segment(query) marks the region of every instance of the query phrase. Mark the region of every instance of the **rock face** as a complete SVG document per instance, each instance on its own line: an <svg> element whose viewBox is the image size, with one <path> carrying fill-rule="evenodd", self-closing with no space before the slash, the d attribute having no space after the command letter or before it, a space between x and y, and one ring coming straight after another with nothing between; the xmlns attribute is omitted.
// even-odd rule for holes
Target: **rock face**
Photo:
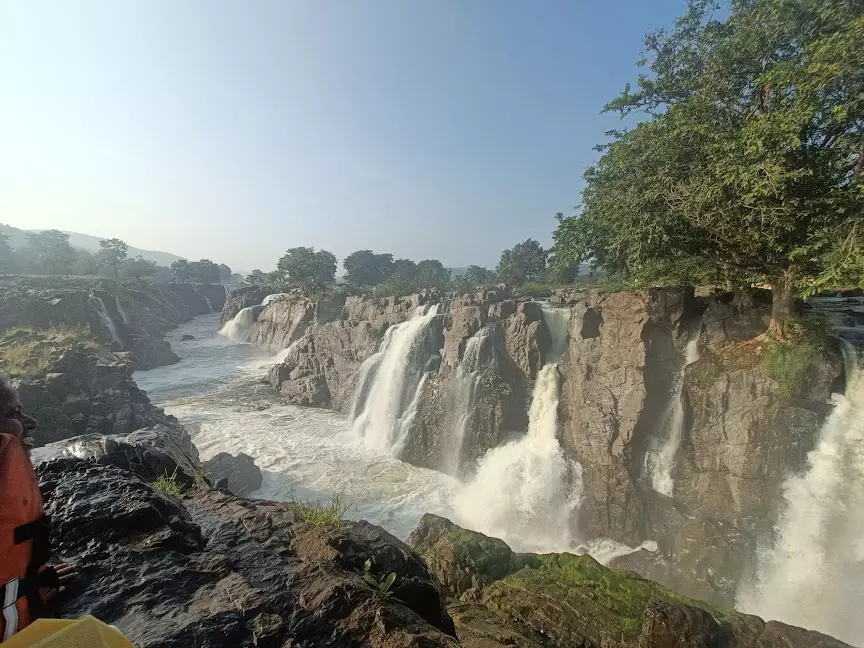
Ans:
<svg viewBox="0 0 864 648"><path fill-rule="evenodd" d="M633 648L667 648L674 645L692 648L817 648L840 648L847 645L821 634L709 606L699 601L687 599L630 572L605 568L589 556L566 554L514 554L504 542L463 529L442 518L426 514L407 542L421 555L444 586L461 645L494 648L500 646L536 647Z"/></svg>
<svg viewBox="0 0 864 648"><path fill-rule="evenodd" d="M0 286L0 331L17 326L38 329L60 326L81 327L114 351L130 351L133 355L136 369L146 369L177 362L178 358L162 338L166 332L192 317L221 310L225 300L225 289L222 285L162 284L148 284L144 287L112 284L97 280L79 284L56 281L37 281L38 287L16 286Z"/></svg>
<svg viewBox="0 0 864 648"><path fill-rule="evenodd" d="M151 403L145 392L139 389L131 377L131 359L128 354L94 350L93 345L47 331L28 334L28 344L42 345L40 356L31 362L43 365L36 375L13 376L13 381L29 413L39 421L39 426L35 432L35 442L40 445L79 435L127 433L139 428L162 424L178 428L176 420Z"/></svg>
<svg viewBox="0 0 864 648"><path fill-rule="evenodd" d="M237 288L230 293L224 300L220 318L220 327L234 318L242 309L260 304L265 297L278 291L273 287L258 285L250 285Z"/></svg>
<svg viewBox="0 0 864 648"><path fill-rule="evenodd" d="M275 300L261 311L252 327L251 336L252 343L263 348L272 353L288 348L309 332L313 327L318 328L337 318L341 313L343 303L341 299L322 299L314 301L302 296L290 295L283 299Z"/></svg>
<svg viewBox="0 0 864 648"><path fill-rule="evenodd" d="M261 487L262 481L261 469L254 463L254 459L245 453L240 453L235 456L222 451L202 464L203 471L212 482L217 484L226 479L229 490L236 495L245 495Z"/></svg>
<svg viewBox="0 0 864 648"><path fill-rule="evenodd" d="M421 559L388 533L365 522L345 522L339 527L312 527L288 504L245 500L204 486L190 487L180 498L153 487L150 473L138 474L138 465L127 463L122 453L108 453L99 461L64 455L36 466L52 522L52 546L57 556L74 559L81 578L70 590L60 613L71 619L88 613L119 628L137 648L185 648L313 646L432 647L457 646L452 621L446 612L438 584ZM390 598L381 595L360 577L365 561L371 561L374 573L397 573ZM177 489L184 490L192 478L185 474Z"/></svg>

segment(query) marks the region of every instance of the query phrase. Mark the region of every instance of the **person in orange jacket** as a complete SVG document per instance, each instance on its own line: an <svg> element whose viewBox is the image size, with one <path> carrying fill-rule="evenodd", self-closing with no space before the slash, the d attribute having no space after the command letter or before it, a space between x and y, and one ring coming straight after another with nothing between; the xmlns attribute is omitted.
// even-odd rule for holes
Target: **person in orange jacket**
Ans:
<svg viewBox="0 0 864 648"><path fill-rule="evenodd" d="M45 616L46 605L56 597L76 575L74 567L66 563L53 567L47 565L50 555L49 524L45 514L37 477L29 457L29 451L33 444L32 433L38 422L25 413L16 391L5 377L0 374L0 603L2 610L0 621L0 641L5 641L40 616Z"/></svg>

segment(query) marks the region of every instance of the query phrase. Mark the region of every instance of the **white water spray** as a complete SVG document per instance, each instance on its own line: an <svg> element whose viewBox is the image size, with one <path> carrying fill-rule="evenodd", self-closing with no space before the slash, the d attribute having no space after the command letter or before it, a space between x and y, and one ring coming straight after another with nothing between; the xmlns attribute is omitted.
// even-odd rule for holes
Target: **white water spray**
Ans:
<svg viewBox="0 0 864 648"><path fill-rule="evenodd" d="M775 530L774 546L759 551L756 577L740 586L737 602L739 608L751 613L820 631L857 645L864 645L864 616L861 612L861 603L864 598L864 382L857 367L857 357L851 345L844 345L844 357L848 370L845 396L834 395L834 410L823 425L817 447L808 456L806 473L788 478L784 486L784 507Z"/></svg>
<svg viewBox="0 0 864 648"><path fill-rule="evenodd" d="M115 324L109 314L102 299L95 295L91 294L89 297L89 302L97 314L103 326L109 333L113 341L122 345L122 341L119 335Z"/></svg>
<svg viewBox="0 0 864 648"><path fill-rule="evenodd" d="M210 314L211 313L215 312L212 304L211 301L208 296L204 295L203 296L203 297L207 304L209 309Z"/></svg>
<svg viewBox="0 0 864 648"><path fill-rule="evenodd" d="M115 301L116 307L124 325L128 325L130 322L129 318L123 308L119 298L116 298Z"/></svg>
<svg viewBox="0 0 864 648"><path fill-rule="evenodd" d="M572 551L575 547L574 518L582 499L581 465L566 458L557 438L557 415L560 393L559 374L556 362L567 348L567 333L570 316L570 310L544 307L544 317L552 337L552 348L548 356L549 361L540 371L535 382L529 414L528 432L522 439L489 450L478 466L477 474L454 500L454 507L461 524L492 536L502 538L518 551Z"/></svg>
<svg viewBox="0 0 864 648"><path fill-rule="evenodd" d="M281 301L290 297L291 295L287 293L273 293L264 297L261 303L262 306L267 306L276 301Z"/></svg>
<svg viewBox="0 0 864 648"><path fill-rule="evenodd" d="M378 353L362 365L352 408L353 415L352 430L364 440L366 447L397 457L405 444L416 409L431 357L438 354L438 348L428 344L428 330L438 311L438 304L430 308L425 306L418 307L412 319L389 328Z"/></svg>
<svg viewBox="0 0 864 648"><path fill-rule="evenodd" d="M686 367L700 359L699 344L701 327L687 343L684 352L683 364L672 385L672 396L662 419L661 428L667 431L666 439L661 446L649 449L645 456L645 469L651 480L653 490L669 497L673 497L674 489L674 481L672 474L675 464L675 457L682 441L685 415L682 396Z"/></svg>
<svg viewBox="0 0 864 648"><path fill-rule="evenodd" d="M242 343L250 341L251 330L256 318L262 307L259 305L244 308L238 312L232 320L228 322L220 329L219 334L236 342Z"/></svg>

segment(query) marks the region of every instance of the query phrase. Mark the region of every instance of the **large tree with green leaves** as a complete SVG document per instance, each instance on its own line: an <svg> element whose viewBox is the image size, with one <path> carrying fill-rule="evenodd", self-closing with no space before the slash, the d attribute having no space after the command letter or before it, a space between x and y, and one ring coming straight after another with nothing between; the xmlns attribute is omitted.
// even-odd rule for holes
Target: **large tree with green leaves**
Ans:
<svg viewBox="0 0 864 648"><path fill-rule="evenodd" d="M345 278L348 283L357 286L371 286L376 285L388 279L394 273L394 264L393 255L388 253L377 254L369 250L358 250L347 256L343 261L343 266L346 272Z"/></svg>
<svg viewBox="0 0 864 648"><path fill-rule="evenodd" d="M121 268L128 255L128 245L123 241L116 238L100 240L99 245L100 249L97 255L100 264L110 270L115 279L118 279Z"/></svg>
<svg viewBox="0 0 864 648"><path fill-rule="evenodd" d="M436 288L445 289L449 286L450 278L450 273L438 259L426 259L417 263L417 280L419 288Z"/></svg>
<svg viewBox="0 0 864 648"><path fill-rule="evenodd" d="M143 258L140 254L133 258L128 258L123 261L121 268L121 273L123 277L135 281L140 281L144 278L153 276L157 271L159 266L153 261Z"/></svg>
<svg viewBox="0 0 864 648"><path fill-rule="evenodd" d="M178 282L185 283L191 281L194 274L193 269L190 264L186 259L180 259L173 262L170 267L171 272L174 278Z"/></svg>
<svg viewBox="0 0 864 648"><path fill-rule="evenodd" d="M279 283L288 286L297 286L307 292L318 290L334 281L337 262L335 255L325 250L316 251L312 248L304 247L290 248L279 260L277 264L276 277Z"/></svg>
<svg viewBox="0 0 864 648"><path fill-rule="evenodd" d="M561 262L591 261L596 265L650 283L673 277L720 274L739 285L767 282L774 291L772 326L780 334L796 295L834 286L861 284L864 273L864 11L864 0L733 0L724 19L715 18L716 5L709 0L690 0L687 11L669 31L652 32L645 38L646 54L640 64L651 69L605 108L626 117L638 112L644 119L631 128L613 132L597 165L587 170L580 214L561 220L555 234L556 255Z"/></svg>
<svg viewBox="0 0 864 648"><path fill-rule="evenodd" d="M530 281L541 281L545 278L546 266L548 251L544 250L537 240L528 239L512 248L502 252L497 269L498 278L503 282L512 285L520 285Z"/></svg>
<svg viewBox="0 0 864 648"><path fill-rule="evenodd" d="M34 269L37 273L44 273L54 275L69 275L77 256L75 251L70 244L68 235L58 230L46 230L39 232L27 234L28 242L23 254L33 265Z"/></svg>
<svg viewBox="0 0 864 648"><path fill-rule="evenodd" d="M199 283L208 284L218 283L220 280L220 267L210 259L202 259L189 264L193 279Z"/></svg>

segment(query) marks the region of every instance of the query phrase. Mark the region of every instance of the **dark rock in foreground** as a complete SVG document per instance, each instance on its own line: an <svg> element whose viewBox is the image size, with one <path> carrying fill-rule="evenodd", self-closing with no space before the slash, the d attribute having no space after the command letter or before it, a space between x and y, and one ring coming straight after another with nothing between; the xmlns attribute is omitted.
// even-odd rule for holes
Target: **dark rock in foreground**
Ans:
<svg viewBox="0 0 864 648"><path fill-rule="evenodd" d="M456 646L452 620L447 615L437 581L431 576L424 562L402 543L384 531L365 522L346 522L340 527L316 527L306 524L290 504L246 500L203 486L193 487L179 498L162 491L137 474L136 464L123 465L125 453L109 452L98 462L67 454L37 466L53 527L52 542L56 554L76 562L81 578L61 610L66 618L90 614L117 626L139 648L187 648L305 646L441 647ZM390 599L381 595L359 576L367 559L372 561L374 573L397 573ZM192 478L186 474L180 486Z"/></svg>
<svg viewBox="0 0 864 648"><path fill-rule="evenodd" d="M567 554L516 554L502 541L460 528L442 517L426 514L407 542L423 557L452 600L448 608L455 621L462 645L487 648L506 646L562 648L576 646L584 648L666 648L674 646L696 648L848 648L847 644L821 634L716 607L677 594L632 572L605 568L590 557Z"/></svg>
<svg viewBox="0 0 864 648"><path fill-rule="evenodd" d="M233 493L239 495L247 495L251 492L257 490L262 485L262 476L260 468L255 464L253 458L243 452L235 456L225 452L221 452L202 464L202 468L205 474L212 482L217 483L221 480L227 480L228 489Z"/></svg>

